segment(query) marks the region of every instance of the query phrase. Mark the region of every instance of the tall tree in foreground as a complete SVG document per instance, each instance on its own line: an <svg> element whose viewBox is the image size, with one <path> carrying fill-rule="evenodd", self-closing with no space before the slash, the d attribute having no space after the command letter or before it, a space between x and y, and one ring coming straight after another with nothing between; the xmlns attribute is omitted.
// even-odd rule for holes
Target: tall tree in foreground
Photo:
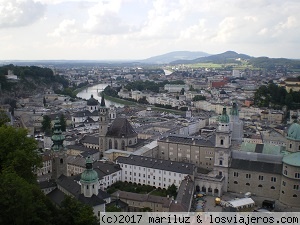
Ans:
<svg viewBox="0 0 300 225"><path fill-rule="evenodd" d="M48 115L44 115L43 117L42 126L42 131L46 133L47 134L51 134L51 127L52 127L51 123L51 119Z"/></svg>

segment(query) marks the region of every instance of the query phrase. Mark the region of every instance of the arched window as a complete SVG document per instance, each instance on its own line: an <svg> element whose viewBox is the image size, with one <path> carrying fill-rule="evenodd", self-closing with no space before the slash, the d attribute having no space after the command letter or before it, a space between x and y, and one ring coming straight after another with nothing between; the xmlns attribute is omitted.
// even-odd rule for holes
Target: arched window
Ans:
<svg viewBox="0 0 300 225"><path fill-rule="evenodd" d="M112 149L112 141L113 140L109 139L109 149Z"/></svg>
<svg viewBox="0 0 300 225"><path fill-rule="evenodd" d="M61 157L60 162L62 165L63 163L63 159Z"/></svg>
<svg viewBox="0 0 300 225"><path fill-rule="evenodd" d="M257 186L261 188L263 186L261 184Z"/></svg>
<svg viewBox="0 0 300 225"><path fill-rule="evenodd" d="M220 141L220 145L223 145L224 144L224 140L222 138Z"/></svg>
<svg viewBox="0 0 300 225"><path fill-rule="evenodd" d="M273 186L270 187L272 188L270 189L275 190L275 187Z"/></svg>
<svg viewBox="0 0 300 225"><path fill-rule="evenodd" d="M234 184L238 184L238 182L236 181L234 181Z"/></svg>
<svg viewBox="0 0 300 225"><path fill-rule="evenodd" d="M132 141L130 139L129 141L129 145L132 145Z"/></svg>
<svg viewBox="0 0 300 225"><path fill-rule="evenodd" d="M117 149L118 149L118 143L116 139L114 142L114 148Z"/></svg>
<svg viewBox="0 0 300 225"><path fill-rule="evenodd" d="M121 145L121 149L124 150L125 150L125 142L126 141L122 140Z"/></svg>
<svg viewBox="0 0 300 225"><path fill-rule="evenodd" d="M296 193L295 195L294 193L293 197L297 197Z"/></svg>
<svg viewBox="0 0 300 225"><path fill-rule="evenodd" d="M250 186L250 183L246 183L247 186Z"/></svg>

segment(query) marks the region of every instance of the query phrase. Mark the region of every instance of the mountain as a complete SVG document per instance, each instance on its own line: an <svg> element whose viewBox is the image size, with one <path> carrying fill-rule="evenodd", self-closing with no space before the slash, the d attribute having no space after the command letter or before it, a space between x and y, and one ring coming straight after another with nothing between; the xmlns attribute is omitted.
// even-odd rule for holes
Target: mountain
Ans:
<svg viewBox="0 0 300 225"><path fill-rule="evenodd" d="M199 52L183 51L176 51L168 53L165 54L152 57L140 61L141 63L156 64L167 64L173 61L178 60L193 60L202 57L209 56L210 54L203 52L197 51Z"/></svg>
<svg viewBox="0 0 300 225"><path fill-rule="evenodd" d="M247 60L252 58L251 56L244 54L240 54L233 51L227 51L225 52L220 54L212 55L204 57L197 58L192 60L178 60L170 62L170 64L185 64L204 63L232 63L236 62L237 59L242 59Z"/></svg>

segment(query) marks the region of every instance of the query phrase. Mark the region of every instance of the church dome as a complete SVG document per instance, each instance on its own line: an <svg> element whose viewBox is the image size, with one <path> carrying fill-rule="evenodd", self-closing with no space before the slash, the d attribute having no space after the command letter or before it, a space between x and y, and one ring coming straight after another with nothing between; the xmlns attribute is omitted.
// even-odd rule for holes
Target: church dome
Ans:
<svg viewBox="0 0 300 225"><path fill-rule="evenodd" d="M297 167L300 167L300 152L295 152L297 153L292 153L285 156L284 156L282 161L286 164Z"/></svg>
<svg viewBox="0 0 300 225"><path fill-rule="evenodd" d="M219 122L222 123L229 123L229 116L227 115L226 108L223 108L223 111L221 116L219 116Z"/></svg>
<svg viewBox="0 0 300 225"><path fill-rule="evenodd" d="M96 171L94 169L93 171L92 164L92 160L90 156L88 156L86 160L86 169L81 175L81 182L87 183L91 183L99 181L98 180L98 175Z"/></svg>
<svg viewBox="0 0 300 225"><path fill-rule="evenodd" d="M97 106L99 104L98 100L96 100L93 96L92 94L91 97L87 102L87 105L90 106Z"/></svg>
<svg viewBox="0 0 300 225"><path fill-rule="evenodd" d="M292 139L295 140L300 141L300 125L296 122L292 124L289 128L287 133L287 137L288 139Z"/></svg>

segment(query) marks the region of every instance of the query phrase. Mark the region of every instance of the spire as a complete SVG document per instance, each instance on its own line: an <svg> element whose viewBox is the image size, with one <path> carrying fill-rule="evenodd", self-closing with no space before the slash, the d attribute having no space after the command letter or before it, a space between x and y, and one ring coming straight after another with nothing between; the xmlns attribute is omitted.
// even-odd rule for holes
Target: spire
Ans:
<svg viewBox="0 0 300 225"><path fill-rule="evenodd" d="M53 134L51 138L51 139L53 142L53 144L51 148L54 151L58 151L63 150L65 149L63 145L63 143L65 139L64 135L62 135L61 127L59 118L57 116L54 123Z"/></svg>
<svg viewBox="0 0 300 225"><path fill-rule="evenodd" d="M103 107L105 107L105 104L104 93L102 93L100 106Z"/></svg>
<svg viewBox="0 0 300 225"><path fill-rule="evenodd" d="M234 101L232 107L230 111L230 115L234 116L238 116L239 115L237 103L235 102Z"/></svg>
<svg viewBox="0 0 300 225"><path fill-rule="evenodd" d="M96 171L94 170L93 169L93 161L91 157L92 156L88 156L86 159L86 169L81 175L81 182L87 183L91 183L99 181L98 180L98 175Z"/></svg>

